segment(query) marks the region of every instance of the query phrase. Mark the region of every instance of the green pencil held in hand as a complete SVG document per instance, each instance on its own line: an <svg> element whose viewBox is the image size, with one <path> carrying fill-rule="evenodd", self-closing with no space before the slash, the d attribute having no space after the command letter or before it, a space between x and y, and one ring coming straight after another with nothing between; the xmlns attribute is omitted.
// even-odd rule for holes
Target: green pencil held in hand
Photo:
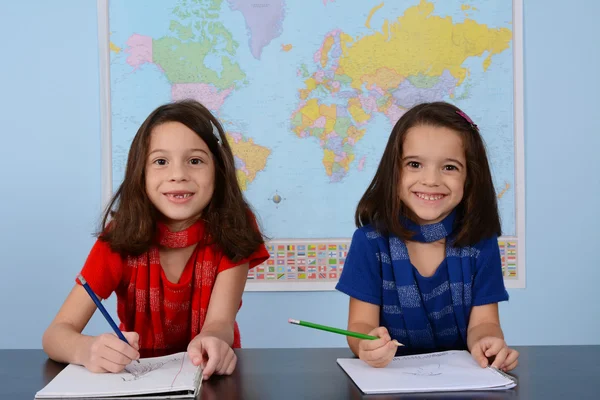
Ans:
<svg viewBox="0 0 600 400"><path fill-rule="evenodd" d="M334 333L366 340L375 340L380 338L378 337L360 333L322 325L300 320L289 319L288 321L289 323L302 326ZM404 346L396 340L391 341L397 346Z"/></svg>

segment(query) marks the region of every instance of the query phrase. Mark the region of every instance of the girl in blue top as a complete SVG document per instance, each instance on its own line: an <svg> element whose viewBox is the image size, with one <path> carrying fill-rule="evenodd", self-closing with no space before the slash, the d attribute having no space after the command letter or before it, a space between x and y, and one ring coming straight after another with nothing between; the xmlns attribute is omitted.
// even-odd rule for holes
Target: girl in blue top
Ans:
<svg viewBox="0 0 600 400"><path fill-rule="evenodd" d="M345 265L336 289L350 296L348 329L377 336L378 340L347 339L351 350L362 360L374 367L385 367L397 353L394 339L406 346L398 351L425 352L467 348L481 367L491 365L506 371L517 367L518 351L507 347L499 321L498 302L508 300L508 294L504 286L498 242L501 228L496 196L483 141L477 127L466 114L451 104L436 102L417 105L404 114L394 127L374 178L359 203L355 215L357 229L354 233Z"/></svg>

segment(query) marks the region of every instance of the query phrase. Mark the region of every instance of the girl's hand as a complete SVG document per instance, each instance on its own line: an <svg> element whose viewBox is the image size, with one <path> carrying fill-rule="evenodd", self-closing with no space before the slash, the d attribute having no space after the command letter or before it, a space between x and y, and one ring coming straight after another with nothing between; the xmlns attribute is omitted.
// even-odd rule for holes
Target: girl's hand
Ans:
<svg viewBox="0 0 600 400"><path fill-rule="evenodd" d="M369 335L380 337L379 339L371 340L366 339L359 342L359 358L372 367L381 368L388 365L396 354L397 346L391 339L390 335L385 327L378 327L369 332Z"/></svg>
<svg viewBox="0 0 600 400"><path fill-rule="evenodd" d="M194 365L201 366L204 380L208 379L214 373L221 375L229 375L233 373L237 362L237 358L232 348L225 341L213 336L198 336L192 340L188 346L188 354Z"/></svg>
<svg viewBox="0 0 600 400"><path fill-rule="evenodd" d="M133 360L139 359L139 335L135 332L123 332L123 333L130 345L122 341L114 334L104 334L90 338L89 344L83 348L83 366L92 372L99 373L103 373L108 372L115 373L123 371L128 364Z"/></svg>
<svg viewBox="0 0 600 400"><path fill-rule="evenodd" d="M489 365L489 358L494 357L494 360L491 366L506 372L513 369L517 366L519 354L517 350L511 349L509 348L504 340L497 337L488 336L482 338L474 344L471 350L472 356L479 365L484 368Z"/></svg>

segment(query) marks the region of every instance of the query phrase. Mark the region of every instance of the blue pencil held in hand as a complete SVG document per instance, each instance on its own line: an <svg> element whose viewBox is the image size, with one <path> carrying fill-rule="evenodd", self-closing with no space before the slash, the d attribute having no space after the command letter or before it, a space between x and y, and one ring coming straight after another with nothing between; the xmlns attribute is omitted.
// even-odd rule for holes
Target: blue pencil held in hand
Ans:
<svg viewBox="0 0 600 400"><path fill-rule="evenodd" d="M124 342L130 345L125 337L100 301L86 281L82 275L80 274L78 278L80 282L90 296L94 302L114 331L117 336ZM141 361L135 360L139 363Z"/></svg>

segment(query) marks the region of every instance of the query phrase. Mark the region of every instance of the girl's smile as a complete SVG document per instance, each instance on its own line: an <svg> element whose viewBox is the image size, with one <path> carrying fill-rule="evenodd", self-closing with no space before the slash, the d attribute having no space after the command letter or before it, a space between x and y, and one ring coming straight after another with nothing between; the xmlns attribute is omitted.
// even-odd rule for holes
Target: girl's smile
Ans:
<svg viewBox="0 0 600 400"><path fill-rule="evenodd" d="M184 204L192 200L193 195L196 193L184 191L169 191L171 192L163 193L167 198L170 202L177 204Z"/></svg>

